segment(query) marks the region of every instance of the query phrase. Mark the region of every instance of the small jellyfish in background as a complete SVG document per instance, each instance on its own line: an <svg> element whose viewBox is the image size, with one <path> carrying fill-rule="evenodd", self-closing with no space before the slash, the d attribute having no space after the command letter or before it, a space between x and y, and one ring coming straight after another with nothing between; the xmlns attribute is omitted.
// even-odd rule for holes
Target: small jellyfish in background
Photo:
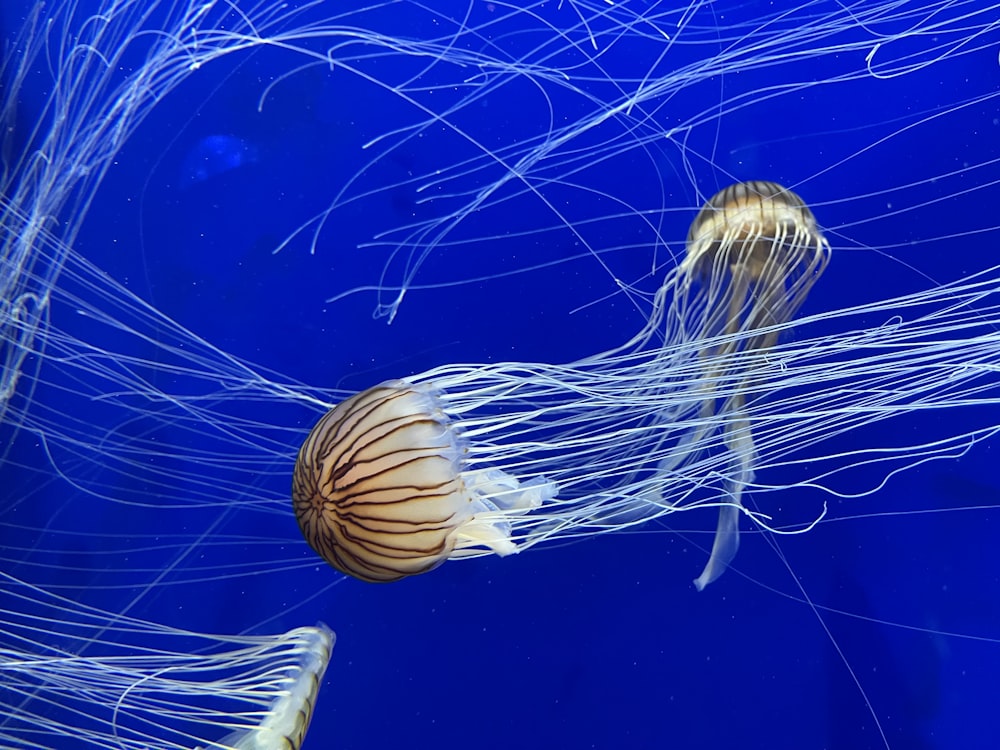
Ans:
<svg viewBox="0 0 1000 750"><path fill-rule="evenodd" d="M726 474L726 491L733 502L722 504L710 561L695 582L699 591L720 576L737 552L742 489L752 481L755 458L754 438L745 408L747 396L755 390L754 373L760 366L759 358L777 344L782 327L792 319L828 263L830 248L801 197L773 182L753 181L733 185L712 197L695 218L689 231L680 287L675 293L675 305L684 320L701 320L701 327L692 331L694 341L713 342L702 349L704 393L699 418L704 426L695 429L681 443L697 445L717 414L724 418L723 439L730 461ZM673 470L685 454L681 450L660 464L660 472Z"/></svg>
<svg viewBox="0 0 1000 750"><path fill-rule="evenodd" d="M518 552L544 541L566 540L628 528L644 521L697 507L718 508L720 515L710 559L695 583L699 590L719 577L736 553L741 513L767 528L766 518L746 508L741 499L761 455L772 461L794 444L794 432L816 428L786 402L773 404L769 379L782 372L767 357L826 265L831 248L800 197L772 182L747 182L723 190L707 203L691 225L685 259L666 277L648 325L625 346L567 365L512 363L446 366L403 380L388 381L341 402L321 418L302 445L294 471L292 495L297 518L306 540L331 566L366 581L391 581L432 569L447 559ZM814 377L814 367L802 370L802 378Z"/></svg>
<svg viewBox="0 0 1000 750"><path fill-rule="evenodd" d="M181 161L178 182L179 189L184 190L219 175L257 162L259 155L256 145L240 137L224 134L214 134L203 137L190 149Z"/></svg>

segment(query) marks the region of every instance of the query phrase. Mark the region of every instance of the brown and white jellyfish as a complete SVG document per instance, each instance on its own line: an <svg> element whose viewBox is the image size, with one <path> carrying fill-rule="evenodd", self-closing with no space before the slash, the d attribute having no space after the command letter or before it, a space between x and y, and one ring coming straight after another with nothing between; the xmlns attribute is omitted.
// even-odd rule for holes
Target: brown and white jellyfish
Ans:
<svg viewBox="0 0 1000 750"><path fill-rule="evenodd" d="M295 467L292 496L299 525L310 544L330 565L366 581L390 581L432 569L446 560L492 552L502 556L548 541L610 531L692 507L719 506L720 516L710 560L695 584L700 588L716 579L736 553L742 492L752 483L757 456L754 434L755 414L767 410L767 358L827 264L830 249L809 209L796 194L772 182L748 182L722 190L707 203L692 223L685 259L663 285L650 326L622 348L566 366L521 363L440 368L414 378L385 382L339 403L316 424L302 446Z"/></svg>
<svg viewBox="0 0 1000 750"><path fill-rule="evenodd" d="M301 627L273 635L215 635L198 633L77 604L2 573L0 577L0 597L18 607L1 609L5 644L0 656L0 713L4 718L2 736L6 747L94 748L101 747L209 750L299 750L305 738L334 645L334 634L324 625Z"/></svg>

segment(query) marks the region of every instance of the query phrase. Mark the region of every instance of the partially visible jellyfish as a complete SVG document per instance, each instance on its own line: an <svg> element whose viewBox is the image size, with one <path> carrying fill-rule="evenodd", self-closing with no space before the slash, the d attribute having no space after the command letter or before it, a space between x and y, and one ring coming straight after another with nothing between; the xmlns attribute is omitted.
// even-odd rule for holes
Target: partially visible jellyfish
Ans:
<svg viewBox="0 0 1000 750"><path fill-rule="evenodd" d="M3 575L0 581L0 595L16 608L3 611L5 647L0 651L0 744L11 747L23 747L98 748L224 750L297 750L302 746L333 646L333 634L326 626L301 627L276 636L219 636L169 628L134 618L80 606Z"/></svg>
<svg viewBox="0 0 1000 750"><path fill-rule="evenodd" d="M231 171L254 164L259 160L258 146L243 138L228 134L212 134L202 138L195 143L182 159L178 176L178 189L184 190Z"/></svg>

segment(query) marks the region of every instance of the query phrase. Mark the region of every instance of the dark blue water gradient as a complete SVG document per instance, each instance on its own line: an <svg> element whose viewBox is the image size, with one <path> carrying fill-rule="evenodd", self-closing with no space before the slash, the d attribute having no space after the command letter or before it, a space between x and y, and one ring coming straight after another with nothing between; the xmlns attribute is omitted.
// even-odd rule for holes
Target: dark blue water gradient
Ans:
<svg viewBox="0 0 1000 750"><path fill-rule="evenodd" d="M856 510L886 516L820 525L807 535L779 539L780 560L764 534L746 534L734 568L701 594L690 583L705 561L714 515L682 517L674 531L660 526L509 558L450 563L429 575L385 587L346 580L301 607L293 606L341 577L326 566L173 586L167 583L142 596L131 613L174 625L214 631L275 630L324 620L339 636L306 748L341 748L877 748L883 746L864 695L893 748L988 747L1000 729L992 709L1000 646L941 634L998 636L997 571L993 556L999 513L987 510L899 515L900 511L996 505L1000 494L991 446L958 459L932 463L896 478ZM517 229L551 223L550 211L528 195L468 219L453 238L496 236L495 242L444 247L429 256L416 283L478 278L566 257L581 258L527 273L408 294L392 326L371 317L375 296L361 293L329 304L328 297L377 280L388 259L385 249L356 250L361 242L434 211L405 180L471 154L453 134L432 129L374 165L364 143L415 118L398 99L337 70L309 69L275 88L259 110L262 87L286 70L290 59L272 51L210 65L162 102L127 145L109 174L78 241L78 252L168 316L225 351L314 386L357 389L447 362L519 359L564 362L622 342L641 325L643 315L568 230L502 240ZM995 157L997 128L988 104L969 108L861 154L862 149L923 113L950 106L998 85L995 51L948 62L896 81L861 80L821 87L728 114L693 132L688 147L711 158L692 162L693 183L675 146L615 158L585 171L577 178L631 205L644 206L655 192L684 210L665 217L658 246L641 222L624 220L586 228L591 247L634 245L605 259L617 276L651 292L683 240L700 200L735 179L770 179L798 188L823 226L834 228L874 215L872 201L840 201ZM834 255L804 314L908 291L973 270L951 264L946 240L889 253L836 250L848 244L877 247L944 235L943 218L971 227L985 207L956 199L940 207L952 184L919 186L899 198L908 205L932 201L925 226L918 211L833 232ZM78 498L58 477L37 491L5 469L18 497L30 497L29 524L45 527L46 504L59 503L60 518L93 536L77 540L79 553L93 552L91 572L53 572L52 584L103 582L102 571L137 565L112 556L102 533L149 536L145 510ZM186 530L275 537L275 557L298 562L312 559L291 518L243 514L236 496L229 511L180 509ZM515 87L493 94L462 114L463 123L483 145L534 132L549 105ZM705 81L656 113L663 123L758 90L785 68ZM307 236L273 252L298 225L325 207L341 184L364 168L361 184L391 186L334 213L311 253ZM549 190L569 217L584 218L608 202L573 189ZM800 77L824 82L858 61L821 60ZM193 566L237 562L238 548L182 562L167 581ZM784 560L814 602L851 614L822 613L828 635L795 586ZM810 518L822 501L806 490L782 498ZM87 596L114 610L136 592L97 589ZM628 55L608 55L615 76L635 76ZM262 468L261 483L271 487L290 470L280 464ZM39 460L29 437L15 448L22 464ZM871 430L917 430L916 417ZM997 233L974 239L992 259ZM87 320L55 322L87 337ZM204 171L192 166L221 133ZM291 418L278 409L257 414L260 421ZM308 431L310 415L304 410L290 427ZM582 136L579 147L597 147L601 132ZM567 117L582 113L582 103L567 101Z"/></svg>

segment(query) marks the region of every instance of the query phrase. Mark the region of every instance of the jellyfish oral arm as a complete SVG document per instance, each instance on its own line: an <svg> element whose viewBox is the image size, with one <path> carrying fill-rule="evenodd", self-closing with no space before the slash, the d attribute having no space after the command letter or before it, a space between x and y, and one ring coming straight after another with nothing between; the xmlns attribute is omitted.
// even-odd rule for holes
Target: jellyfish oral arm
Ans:
<svg viewBox="0 0 1000 750"><path fill-rule="evenodd" d="M709 559L700 575L694 581L694 585L700 591L713 582L722 574L735 557L739 546L739 518L743 511L742 498L743 489L753 480L753 468L756 453L750 428L749 420L744 417L728 426L725 440L730 456L731 472L725 483L725 489L732 502L720 507L718 522Z"/></svg>
<svg viewBox="0 0 1000 750"><path fill-rule="evenodd" d="M518 552L519 548L512 539L511 516L526 514L555 498L557 489L554 484L543 479L520 481L515 477L498 469L488 469L468 473L464 478L467 489L474 498L472 502L475 509L471 518L456 529L453 557L461 557L463 550L474 551L485 547L502 557Z"/></svg>

